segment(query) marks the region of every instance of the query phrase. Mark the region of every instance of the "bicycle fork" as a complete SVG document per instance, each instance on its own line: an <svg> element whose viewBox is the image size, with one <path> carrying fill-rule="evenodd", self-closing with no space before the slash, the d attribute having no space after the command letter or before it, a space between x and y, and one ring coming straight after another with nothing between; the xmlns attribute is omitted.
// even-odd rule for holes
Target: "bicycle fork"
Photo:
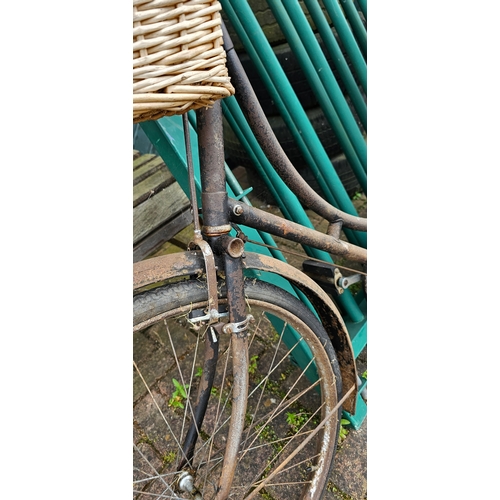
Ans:
<svg viewBox="0 0 500 500"><path fill-rule="evenodd" d="M206 335L212 334L211 342L206 347L205 366L208 372L204 378L206 382L199 392L194 413L194 420L188 433L184 445L185 459L181 465L191 460L198 432L202 422L211 388L217 356L217 337L214 330L220 335L231 335L234 385L233 383L231 418L223 466L217 490L216 500L225 500L229 494L237 462L237 457L244 425L248 391L248 340L247 327L253 316L246 314L246 304L244 294L243 269L241 260L245 243L239 238L230 236L231 227L229 223L228 202L225 177L221 103L217 101L212 108L197 110L197 120L203 215L203 227L200 231L187 116L183 115L189 178L194 221L194 238L190 246L198 246L202 251L205 261L209 297L208 310L208 319L209 327ZM217 290L217 280L214 253L222 257L227 291L229 322L223 323L219 321ZM190 490L195 497L200 493Z"/></svg>

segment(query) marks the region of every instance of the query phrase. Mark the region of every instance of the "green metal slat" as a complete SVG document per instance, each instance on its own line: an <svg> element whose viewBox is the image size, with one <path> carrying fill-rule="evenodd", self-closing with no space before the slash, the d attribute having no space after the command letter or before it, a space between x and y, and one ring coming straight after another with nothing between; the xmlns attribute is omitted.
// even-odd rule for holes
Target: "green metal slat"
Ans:
<svg viewBox="0 0 500 500"><path fill-rule="evenodd" d="M286 27L290 34L289 43L295 47L304 47L306 52L300 59L302 63L307 63L307 67L313 69L312 74L306 71L306 75L309 79L313 75L318 75L319 81L313 87L318 93L319 101L340 142L339 130L344 129L358 156L365 170L367 161L366 143L353 116L319 44L308 24L307 19L298 2L291 1L282 3L270 3L271 9L279 22L283 22L282 29ZM297 39L297 33L301 42L301 45ZM285 10L288 15L288 20L285 16Z"/></svg>
<svg viewBox="0 0 500 500"><path fill-rule="evenodd" d="M234 100L228 98L227 102L223 102L223 107L224 115L238 139L248 154L260 177L266 183L271 194L276 201L285 218L291 220L292 216L287 204L283 204L283 197L289 196L292 208L298 201L294 193L290 191L288 187L281 185L279 190L278 188L279 183L281 180L278 176L272 180L269 176L269 169L264 166L270 163L263 153L257 141L253 135L240 110Z"/></svg>
<svg viewBox="0 0 500 500"><path fill-rule="evenodd" d="M364 17L367 22L367 0L355 0L364 16Z"/></svg>
<svg viewBox="0 0 500 500"><path fill-rule="evenodd" d="M179 148L184 148L184 135L182 121L181 117L176 116L154 121L148 121L140 123L142 129L162 158L188 198L190 199L189 184L185 156L185 151ZM199 163L197 155L194 155L193 162L198 205L201 206L201 190L199 172ZM190 137L193 150L197 147L197 135L193 132Z"/></svg>
<svg viewBox="0 0 500 500"><path fill-rule="evenodd" d="M365 130L367 130L367 106L359 88L334 35L317 1L318 0L304 0L306 6L318 30L335 67L338 71L341 79L346 87L346 90L361 121Z"/></svg>
<svg viewBox="0 0 500 500"><path fill-rule="evenodd" d="M351 30L339 5L336 0L322 0L342 43L350 59L352 65L357 77L366 93L367 91L367 66L362 54Z"/></svg>
<svg viewBox="0 0 500 500"><path fill-rule="evenodd" d="M367 52L367 35L366 30L361 21L361 20L352 0L340 0L346 17L351 27L353 33L363 54L366 60Z"/></svg>
<svg viewBox="0 0 500 500"><path fill-rule="evenodd" d="M361 396L361 389L357 393L356 408L356 413L357 414L353 415L343 410L343 418L347 419L355 430L359 429L364 421L367 415L367 406L365 402Z"/></svg>
<svg viewBox="0 0 500 500"><path fill-rule="evenodd" d="M367 192L366 170L367 160L366 142L352 114L315 36L307 23L307 19L298 2L290 1L285 3L275 0L269 0L270 7L298 59L311 86L315 92L319 102L347 157L349 149L354 148L354 153L361 162L361 168L358 162L350 163L364 191Z"/></svg>
<svg viewBox="0 0 500 500"><path fill-rule="evenodd" d="M367 326L366 322L361 322L355 323L346 318L345 323L350 335L351 339L354 355L356 359L362 351L367 345ZM365 315L366 317L367 309L366 299L359 304L359 308L364 317Z"/></svg>

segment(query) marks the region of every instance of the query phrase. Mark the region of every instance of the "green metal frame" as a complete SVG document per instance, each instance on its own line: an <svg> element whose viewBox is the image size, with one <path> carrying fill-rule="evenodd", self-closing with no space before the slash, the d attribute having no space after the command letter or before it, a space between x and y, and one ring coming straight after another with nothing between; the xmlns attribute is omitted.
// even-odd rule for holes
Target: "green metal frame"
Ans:
<svg viewBox="0 0 500 500"><path fill-rule="evenodd" d="M350 214L357 214L350 199L341 184L337 189L331 161L324 149L315 131L291 86L287 77L248 4L240 1L220 0L225 12L232 24L273 100L308 164L315 175L319 175L318 182L323 179L322 188L326 186L324 193L327 200L333 205ZM344 152L354 172L366 176L363 165L351 144L347 141L345 145ZM350 242L366 247L366 235L362 233L356 233L356 239ZM363 186L362 180L358 179Z"/></svg>

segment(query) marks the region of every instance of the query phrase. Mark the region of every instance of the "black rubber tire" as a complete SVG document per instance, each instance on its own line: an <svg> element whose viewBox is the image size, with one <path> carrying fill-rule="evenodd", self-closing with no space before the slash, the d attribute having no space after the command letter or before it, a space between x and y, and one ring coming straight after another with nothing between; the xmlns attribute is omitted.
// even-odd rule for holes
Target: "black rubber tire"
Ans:
<svg viewBox="0 0 500 500"><path fill-rule="evenodd" d="M318 376L320 381L329 379L333 381L333 386L336 386L336 394L330 393L330 404L334 406L333 401L337 401L341 393L341 377L337 359L330 341L324 329L313 314L306 308L304 304L297 299L276 286L256 280L245 280L245 293L250 309L250 313L260 307L266 310L267 303L272 314L279 314L279 310L287 311L285 317L287 322L293 323L290 318L296 318L296 328L302 329L304 337L303 338L313 350L313 352L318 352L319 348L324 354L320 355L325 359L318 365L318 370L321 370ZM200 303L206 303L207 297L207 290L205 284L198 281L188 280L161 287L138 294L134 298L134 325L143 324L153 318L158 319L160 324L162 319L170 311L176 311L180 306L198 308ZM146 446L145 438L140 437L140 427L134 418L134 423L138 437L137 441L142 448L142 452L140 452L140 457L148 460L142 464L150 464L154 462L154 452L156 449L159 456L167 457L165 445L157 442L156 438L151 438L151 436L161 436L161 434L155 434L151 427L149 427L148 436L148 440L152 442L150 446ZM324 462L321 468L321 479L317 484L318 491L312 490L315 491L314 498L321 498L322 494L325 490L333 464L334 453L326 453L330 458ZM328 439L328 445L325 441L321 446L322 451L326 449L333 451L337 444L341 410L339 409L336 420L330 424L330 431L326 432L328 436L321 439ZM300 493L302 486L294 486L299 489L289 491L290 497L298 498L305 493ZM313 456L309 455L312 469L307 474L316 474L315 462ZM237 468L235 477L235 481L242 481L241 477L245 475L247 469L243 468L240 476ZM305 339L312 337L318 338L314 343L315 347ZM157 473L165 476L165 463ZM146 415L145 425L151 426L151 418ZM297 457L298 462L297 465L304 464L300 469L305 467L302 457ZM155 393L162 390L154 385L151 391ZM327 366L330 373L328 376L321 366ZM220 292L221 298L225 296L225 290L222 286ZM304 386L300 386L295 390L304 392ZM305 438L300 436L304 433L296 431L300 440ZM138 479L138 485L142 487L144 480ZM173 427L174 424L169 415L168 420ZM150 494L154 494L153 488L147 490ZM314 396L314 391L308 393L309 397ZM176 319L178 317L176 313L173 319L176 321L181 321ZM291 486L284 486L286 492ZM289 449L294 450L296 446L290 446ZM165 490L165 486L161 485L161 490ZM137 467L136 470L140 471L142 467ZM291 394L290 399L296 399ZM241 489L241 485L234 486ZM270 488L279 488L275 485ZM278 434L282 437L286 434ZM318 454L320 448L316 448ZM287 481L284 477L281 481ZM263 452L257 451L258 455ZM285 485L292 484L284 482ZM263 353L262 358L266 357ZM284 440L290 439L283 437ZM276 368L281 365L277 364ZM208 335L207 331L204 335ZM306 325L302 327L299 325ZM269 355L268 358L273 357Z"/></svg>

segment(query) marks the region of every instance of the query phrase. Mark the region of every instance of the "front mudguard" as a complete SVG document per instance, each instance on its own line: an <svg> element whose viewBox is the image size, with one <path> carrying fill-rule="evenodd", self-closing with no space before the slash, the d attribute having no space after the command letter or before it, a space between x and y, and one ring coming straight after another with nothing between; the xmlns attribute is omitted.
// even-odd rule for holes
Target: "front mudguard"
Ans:
<svg viewBox="0 0 500 500"><path fill-rule="evenodd" d="M300 271L288 264L268 256L255 253L247 252L242 260L244 269L276 274L286 279L304 293L317 311L323 325L331 340L337 356L342 377L342 397L353 387L357 385L357 374L352 344L346 326L338 309L326 293L310 278ZM134 264L133 279L134 291L152 284L178 277L200 275L205 272L204 258L201 251L187 251L148 259ZM356 400L355 389L346 399L342 407L351 414L355 414Z"/></svg>

